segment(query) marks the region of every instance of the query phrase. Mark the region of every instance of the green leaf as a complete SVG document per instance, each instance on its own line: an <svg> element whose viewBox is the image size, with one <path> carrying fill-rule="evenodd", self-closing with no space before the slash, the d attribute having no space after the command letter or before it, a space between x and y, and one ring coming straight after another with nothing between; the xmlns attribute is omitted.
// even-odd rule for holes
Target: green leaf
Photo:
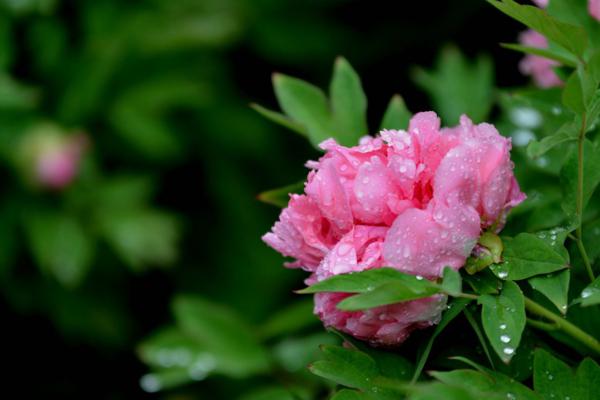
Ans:
<svg viewBox="0 0 600 400"><path fill-rule="evenodd" d="M270 110L258 104L253 103L249 106L256 111L264 117L271 121L295 132L301 135L301 136L308 137L305 127L297 123L286 116L282 114L275 111Z"/></svg>
<svg viewBox="0 0 600 400"><path fill-rule="evenodd" d="M431 98L434 105L446 125L455 125L462 114L466 114L475 122L481 122L485 120L491 109L493 98L493 65L488 56L479 56L475 63L471 63L455 47L450 47L443 50L437 61L434 72L421 69L414 70L413 78L417 85L427 92Z"/></svg>
<svg viewBox="0 0 600 400"><path fill-rule="evenodd" d="M121 174L123 175L114 175L109 179L104 180L96 186L92 193L93 199L94 205L100 209L100 212L105 212L112 213L120 211L128 211L143 206L149 202L154 191L154 182L146 176L132 175Z"/></svg>
<svg viewBox="0 0 600 400"><path fill-rule="evenodd" d="M593 95L591 99L588 107L587 116L586 133L596 128L598 123L598 118L600 115L600 90L597 90Z"/></svg>
<svg viewBox="0 0 600 400"><path fill-rule="evenodd" d="M280 106L287 116L297 123L303 126L312 144L316 146L324 140L333 137L335 132L334 130L328 101L325 95L319 88L301 80L281 74L274 74L273 79L273 83L276 95Z"/></svg>
<svg viewBox="0 0 600 400"><path fill-rule="evenodd" d="M582 56L587 46L587 36L584 29L580 27L562 22L550 16L542 9L529 5L520 5L512 0L503 0L499 1L493 0L488 0L488 2L501 11L516 20L547 37L551 41L561 46L576 56Z"/></svg>
<svg viewBox="0 0 600 400"><path fill-rule="evenodd" d="M459 272L449 267L445 267L443 271L443 279L441 285L441 289L449 295L454 296L458 296L462 291L462 284L461 277Z"/></svg>
<svg viewBox="0 0 600 400"><path fill-rule="evenodd" d="M571 369L568 365L556 358L546 351L542 349L537 349L534 358L534 377L533 382L535 391L545 400L560 399L583 400L593 399L597 397L597 389L600 384L600 367L592 360L588 358L584 359L575 371Z"/></svg>
<svg viewBox="0 0 600 400"><path fill-rule="evenodd" d="M215 369L232 377L245 377L256 373L263 372L268 368L269 362L265 351L247 325L242 321L240 317L226 307L216 304L195 296L177 296L172 305L177 325L183 332L205 346L208 352L214 357Z"/></svg>
<svg viewBox="0 0 600 400"><path fill-rule="evenodd" d="M415 385L409 389L410 391L407 400L438 400L442 399L447 400L481 400L481 394L468 388L444 384L440 382L433 382L425 384ZM493 395L490 397L486 397L486 399L493 400L500 400L500 395Z"/></svg>
<svg viewBox="0 0 600 400"><path fill-rule="evenodd" d="M484 330L492 346L501 359L506 363L510 362L518 348L522 333L525 327L526 319L524 305L524 297L518 285L511 281L507 281L499 295L484 295L479 298L479 303L482 304L482 322Z"/></svg>
<svg viewBox="0 0 600 400"><path fill-rule="evenodd" d="M391 99L385 112L380 126L380 130L386 129L407 130L409 121L412 116L411 112L406 107L404 100L400 95L396 94Z"/></svg>
<svg viewBox="0 0 600 400"><path fill-rule="evenodd" d="M147 391L156 391L182 385L195 380L201 380L219 368L215 357L209 348L204 344L174 327L169 327L157 331L138 346L138 354L141 359L159 373L155 376L151 374L142 379L142 387Z"/></svg>
<svg viewBox="0 0 600 400"><path fill-rule="evenodd" d="M569 267L569 256L567 251L563 246L568 230L555 228L555 230L540 232L538 234L522 233L513 238L503 238L505 248L503 256L505 261L500 264L491 265L490 269L498 278L509 280L520 280L529 278L536 275L545 274Z"/></svg>
<svg viewBox="0 0 600 400"><path fill-rule="evenodd" d="M583 114L586 110L586 104L584 96L584 91L582 86L582 82L578 71L574 71L568 79L565 85L563 92L562 101L565 106L577 114Z"/></svg>
<svg viewBox="0 0 600 400"><path fill-rule="evenodd" d="M578 127L574 123L570 122L563 125L555 134L545 137L539 141L531 141L527 148L527 153L530 158L538 158L557 146L576 141L578 133Z"/></svg>
<svg viewBox="0 0 600 400"><path fill-rule="evenodd" d="M352 273L335 275L327 279L314 284L304 289L298 291L298 293L307 294L323 292L363 293L372 291L377 287L387 283L394 282L402 283L416 291L423 291L435 285L435 284L421 277L409 274L403 273L393 268L387 267L374 269Z"/></svg>
<svg viewBox="0 0 600 400"><path fill-rule="evenodd" d="M326 332L319 332L319 333L301 337L287 336L275 344L272 348L273 357L277 364L290 373L297 373L305 370L307 365L311 362L320 358L320 345L334 345L339 343L338 338Z"/></svg>
<svg viewBox="0 0 600 400"><path fill-rule="evenodd" d="M71 287L79 285L87 273L93 260L94 246L93 240L81 225L77 219L71 216L54 212L36 212L26 216L25 227L33 254L41 270L52 275L62 284Z"/></svg>
<svg viewBox="0 0 600 400"><path fill-rule="evenodd" d="M600 304L600 277L598 277L581 292L580 297L582 306L588 306Z"/></svg>
<svg viewBox="0 0 600 400"><path fill-rule="evenodd" d="M525 329L521 338L518 350L508 365L502 362L494 351L491 355L494 361L495 370L504 374L520 382L524 382L531 378L532 374L532 367L533 353L536 347L537 348L544 345L540 343L540 338L535 335L535 331L529 329Z"/></svg>
<svg viewBox="0 0 600 400"><path fill-rule="evenodd" d="M563 399L567 397L576 400L572 397L573 391L578 390L574 384L574 374L569 366L561 361L555 358L549 353L542 349L537 349L534 354L534 388L544 399L557 398Z"/></svg>
<svg viewBox="0 0 600 400"><path fill-rule="evenodd" d="M314 362L309 368L312 373L319 376L333 381L339 384L352 388L363 389L370 389L372 385L372 379L378 375L379 371L374 360L364 353L359 351L337 346L322 346L322 351L324 355L325 359Z"/></svg>
<svg viewBox="0 0 600 400"><path fill-rule="evenodd" d="M600 256L600 219L599 219L590 223L586 223L584 226L583 235L583 239L584 245L588 253L589 258L592 263Z"/></svg>
<svg viewBox="0 0 600 400"><path fill-rule="evenodd" d="M481 294L497 294L501 288L502 284L500 280L488 269L485 269L473 275L465 275L464 280L476 293Z"/></svg>
<svg viewBox="0 0 600 400"><path fill-rule="evenodd" d="M442 372L434 371L430 373L436 379L446 384L465 388L479 393L482 399L491 396L497 395L501 398L508 399L539 400L539 397L530 389L524 385L500 373L489 370L479 371L463 369L453 370L454 371Z"/></svg>
<svg viewBox="0 0 600 400"><path fill-rule="evenodd" d="M33 109L38 104L39 94L37 90L23 85L17 81L14 80L3 72L0 72L0 110L12 111L19 110L26 110Z"/></svg>
<svg viewBox="0 0 600 400"><path fill-rule="evenodd" d="M314 307L312 298L298 301L271 316L261 327L260 332L262 337L269 338L294 333L311 326L319 322L313 312Z"/></svg>
<svg viewBox="0 0 600 400"><path fill-rule="evenodd" d="M576 226L582 222L577 219L577 202L578 180L578 151L572 151L566 162L563 166L560 172L560 179L563 192L563 198L562 207L569 218ZM600 168L597 167L600 165L600 146L586 139L584 143L583 206L584 210L596 188L600 182Z"/></svg>
<svg viewBox="0 0 600 400"><path fill-rule="evenodd" d="M102 233L108 242L125 263L134 269L141 269L147 266L168 266L175 262L177 255L177 242L179 238L179 221L173 216L163 212L141 208L114 212L103 212L99 218Z"/></svg>
<svg viewBox="0 0 600 400"><path fill-rule="evenodd" d="M501 43L500 45L505 48L521 52L526 54L530 54L557 61L563 65L573 68L577 66L577 60L571 57L567 54L563 54L555 49L547 48L543 48L524 46L519 44L505 43Z"/></svg>
<svg viewBox="0 0 600 400"><path fill-rule="evenodd" d="M543 294L545 296L555 305L562 314L567 314L568 294L570 278L570 270L565 270L543 276L537 276L529 279L528 281L532 288Z"/></svg>
<svg viewBox="0 0 600 400"><path fill-rule="evenodd" d="M435 340L439 335L453 319L457 317L470 302L470 299L460 298L455 298L449 305L447 310L443 314L441 319L419 356L411 383L415 383L419 378L428 358Z"/></svg>
<svg viewBox="0 0 600 400"><path fill-rule="evenodd" d="M127 89L114 103L108 117L115 130L132 149L153 160L170 160L181 154L183 150L182 144L177 135L173 135L173 129L167 122L167 114L175 109L196 109L206 104L206 88L200 85L196 81L179 77L166 77L144 82Z"/></svg>
<svg viewBox="0 0 600 400"><path fill-rule="evenodd" d="M433 285L427 286L414 286L408 283L400 281L391 281L383 284L369 291L346 298L337 304L338 309L346 311L356 311L412 300L428 297L440 292L439 288Z"/></svg>
<svg viewBox="0 0 600 400"><path fill-rule="evenodd" d="M412 376L414 372L414 367L410 362L400 355L395 352L386 351L384 350L379 350L369 346L364 346L363 351L375 360L381 375L382 376L398 381L408 381Z"/></svg>
<svg viewBox="0 0 600 400"><path fill-rule="evenodd" d="M600 367L592 358L585 358L579 365L576 371L576 384L579 389L578 394L583 399L591 399L597 396L597 389L600 384Z"/></svg>
<svg viewBox="0 0 600 400"><path fill-rule="evenodd" d="M357 145L360 137L368 134L368 129L366 119L367 100L362 88L359 76L348 62L342 57L338 57L336 60L330 87L331 107L336 130L335 138L341 144L348 146Z"/></svg>
<svg viewBox="0 0 600 400"><path fill-rule="evenodd" d="M350 346L365 353L377 362L376 363L380 372L381 376L392 379L395 381L405 381L412 377L414 370L413 365L405 358L396 352L391 352L384 349L378 349L371 346L362 341L355 339L338 331L334 332L344 339L345 345Z"/></svg>
<svg viewBox="0 0 600 400"><path fill-rule="evenodd" d="M287 206L290 198L290 194L297 193L302 193L304 189L304 181L300 182L289 185L279 188L266 191L259 194L258 197L259 200L265 203L274 205L278 207L283 208Z"/></svg>

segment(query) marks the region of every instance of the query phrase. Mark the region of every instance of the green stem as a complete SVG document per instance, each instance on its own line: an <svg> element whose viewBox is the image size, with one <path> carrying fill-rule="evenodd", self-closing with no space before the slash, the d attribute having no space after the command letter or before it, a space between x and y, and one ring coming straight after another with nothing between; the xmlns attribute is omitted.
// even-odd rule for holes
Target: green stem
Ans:
<svg viewBox="0 0 600 400"><path fill-rule="evenodd" d="M527 324L537 329L543 330L546 331L554 331L560 328L557 325L553 323L549 323L541 321L528 318L527 319Z"/></svg>
<svg viewBox="0 0 600 400"><path fill-rule="evenodd" d="M584 176L584 145L586 129L586 115L583 113L581 128L578 137L578 181L577 190L576 209L578 220L578 225L576 231L576 241L584 263L586 270L592 283L595 279L591 264L583 243L582 223L583 217L583 198Z"/></svg>
<svg viewBox="0 0 600 400"><path fill-rule="evenodd" d="M525 296L525 308L531 313L542 317L554 323L556 327L580 342L586 346L599 356L600 354L600 342L593 337L562 317L557 315Z"/></svg>
<svg viewBox="0 0 600 400"><path fill-rule="evenodd" d="M595 278L592 268L591 263L588 256L582 240L580 237L576 242L583 260L585 267L589 277L592 282L596 279Z"/></svg>

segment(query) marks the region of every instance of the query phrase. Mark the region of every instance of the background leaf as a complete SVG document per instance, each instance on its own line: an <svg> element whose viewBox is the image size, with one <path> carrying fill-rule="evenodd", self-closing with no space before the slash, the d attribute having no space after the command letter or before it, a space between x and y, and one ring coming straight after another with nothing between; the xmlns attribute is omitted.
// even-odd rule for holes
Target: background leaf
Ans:
<svg viewBox="0 0 600 400"><path fill-rule="evenodd" d="M266 353L248 326L235 313L223 306L209 302L199 297L193 296L178 296L173 302L172 306L177 325L183 333L203 344L205 349L214 359L215 369L234 377L243 377L258 372L264 371L268 368L269 362Z"/></svg>
<svg viewBox="0 0 600 400"><path fill-rule="evenodd" d="M93 240L80 224L78 220L68 215L49 212L45 213L39 212L26 217L26 227L29 240L38 263L44 271L54 276L60 283L71 287L79 285L87 274L93 255Z"/></svg>
<svg viewBox="0 0 600 400"><path fill-rule="evenodd" d="M304 127L312 144L316 146L322 141L331 137L334 135L333 121L331 119L330 110L327 98L321 90L314 86L301 80L281 74L275 74L273 77L273 84L278 101L285 114Z"/></svg>
<svg viewBox="0 0 600 400"><path fill-rule="evenodd" d="M454 47L447 47L441 54L437 61L435 70L427 71L420 69L414 70L413 79L431 98L436 110L441 117L444 124L450 126L457 124L460 116L465 113L476 123L484 121L490 111L493 100L493 88L494 82L493 66L488 56L480 56L472 63Z"/></svg>
<svg viewBox="0 0 600 400"><path fill-rule="evenodd" d="M388 105L380 125L380 130L386 129L407 130L410 118L413 116L407 108L403 99L400 95L394 95L391 99Z"/></svg>
<svg viewBox="0 0 600 400"><path fill-rule="evenodd" d="M330 88L331 106L334 122L336 126L336 133L335 138L341 144L348 146L353 146L358 144L359 138L369 133L366 120L367 99L363 91L359 76L344 58L338 57L335 62Z"/></svg>

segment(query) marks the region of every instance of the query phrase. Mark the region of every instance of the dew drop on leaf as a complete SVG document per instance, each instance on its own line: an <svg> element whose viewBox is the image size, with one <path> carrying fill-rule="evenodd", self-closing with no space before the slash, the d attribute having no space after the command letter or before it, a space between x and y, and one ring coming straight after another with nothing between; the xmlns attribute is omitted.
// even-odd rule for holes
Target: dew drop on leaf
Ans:
<svg viewBox="0 0 600 400"><path fill-rule="evenodd" d="M511 355L514 354L515 350L514 348L510 347L506 347L503 349L503 353L507 355Z"/></svg>

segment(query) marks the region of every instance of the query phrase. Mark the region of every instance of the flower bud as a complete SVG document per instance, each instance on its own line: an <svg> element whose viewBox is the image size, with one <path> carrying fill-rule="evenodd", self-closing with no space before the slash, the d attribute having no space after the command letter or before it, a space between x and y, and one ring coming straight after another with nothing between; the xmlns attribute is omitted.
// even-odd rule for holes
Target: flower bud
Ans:
<svg viewBox="0 0 600 400"><path fill-rule="evenodd" d="M64 189L75 179L79 171L80 163L83 154L88 145L88 137L82 133L68 134L55 125L45 123L37 125L30 130L26 132L20 143L18 157L18 161L26 180L35 187L57 190Z"/></svg>

